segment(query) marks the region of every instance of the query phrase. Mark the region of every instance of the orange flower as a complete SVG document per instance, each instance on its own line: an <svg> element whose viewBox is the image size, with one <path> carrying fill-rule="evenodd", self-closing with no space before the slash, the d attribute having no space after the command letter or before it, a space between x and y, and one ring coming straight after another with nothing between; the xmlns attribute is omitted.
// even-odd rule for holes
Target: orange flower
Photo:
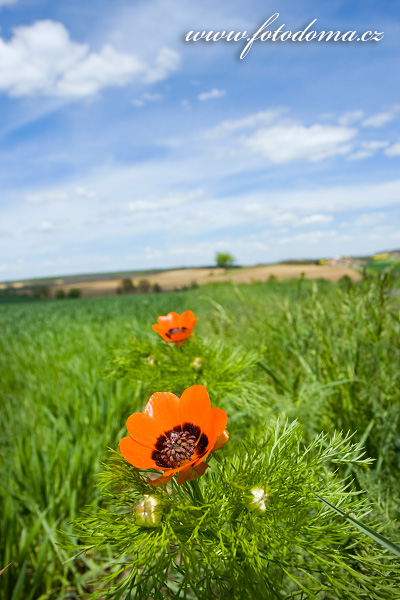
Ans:
<svg viewBox="0 0 400 600"><path fill-rule="evenodd" d="M187 311L180 315L175 312L171 312L167 315L158 317L158 324L153 324L152 328L160 334L166 342L175 342L175 345L182 345L184 342L190 335L198 319L194 317L193 311Z"/></svg>
<svg viewBox="0 0 400 600"><path fill-rule="evenodd" d="M180 399L176 395L166 392L158 392L152 395L147 404L143 413L134 413L127 420L128 437L124 437L119 444L121 452L125 459L138 469L149 469L164 470L163 474L156 479L147 478L150 484L158 486L166 483L178 472L177 482L181 485L185 480L197 479L204 473L208 466L204 461L211 451L218 449L230 438L225 428L228 420L226 412L218 408L212 408L206 388L201 385L195 385L185 390Z"/></svg>

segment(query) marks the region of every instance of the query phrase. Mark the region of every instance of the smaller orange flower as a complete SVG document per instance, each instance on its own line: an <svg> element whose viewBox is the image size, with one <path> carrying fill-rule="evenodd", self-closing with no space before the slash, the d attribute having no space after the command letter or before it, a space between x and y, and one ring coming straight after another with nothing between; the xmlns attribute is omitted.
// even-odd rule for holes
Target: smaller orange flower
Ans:
<svg viewBox="0 0 400 600"><path fill-rule="evenodd" d="M228 418L224 409L212 408L206 388L199 384L186 389L180 398L169 392L158 392L152 395L143 413L134 413L127 420L128 437L124 437L119 444L121 452L125 459L138 469L149 469L164 470L163 474L155 479L147 478L150 485L157 486L166 483L178 472L178 483L199 478L209 466L204 461L211 451L219 449L230 437L225 429Z"/></svg>
<svg viewBox="0 0 400 600"><path fill-rule="evenodd" d="M167 316L158 316L158 324L153 324L152 328L160 334L166 342L173 342L178 346L182 345L190 335L198 319L194 317L192 310L184 312L181 316L175 312L170 312Z"/></svg>

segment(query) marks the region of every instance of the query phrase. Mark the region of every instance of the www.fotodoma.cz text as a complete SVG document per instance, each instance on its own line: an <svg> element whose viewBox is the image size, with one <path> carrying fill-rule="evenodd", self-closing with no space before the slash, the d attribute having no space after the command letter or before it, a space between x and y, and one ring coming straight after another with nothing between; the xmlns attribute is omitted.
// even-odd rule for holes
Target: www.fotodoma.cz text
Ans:
<svg viewBox="0 0 400 600"><path fill-rule="evenodd" d="M376 42L381 40L384 36L384 32L372 31L368 31L361 33L354 30L344 31L346 32L329 30L318 32L312 29L317 19L312 20L305 28L294 32L285 29L284 23L275 29L268 29L279 17L279 13L275 13L253 34L249 34L245 31L241 32L229 31L230 32L222 31L189 31L184 38L186 42L196 42L200 41L211 42L217 42L225 40L227 42L236 42L245 41L247 42L240 55L240 59L243 59L249 52L254 42L259 41L284 42L288 41L297 42L308 42L312 41L323 42Z"/></svg>

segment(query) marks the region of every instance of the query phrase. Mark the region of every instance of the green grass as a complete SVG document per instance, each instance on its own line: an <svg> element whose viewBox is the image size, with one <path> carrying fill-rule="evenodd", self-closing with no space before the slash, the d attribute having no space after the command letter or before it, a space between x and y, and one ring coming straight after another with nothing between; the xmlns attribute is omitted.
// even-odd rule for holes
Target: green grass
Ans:
<svg viewBox="0 0 400 600"><path fill-rule="evenodd" d="M303 427L303 441L308 444L316 433L340 430L351 431L374 461L371 467L339 467L341 474L354 476L354 489L366 489L370 500L375 503L374 515L395 541L399 542L400 446L400 324L398 298L390 296L391 284L387 275L356 284L298 280L247 285L213 284L189 292L81 300L2 305L0 309L0 378L1 382L0 447L1 474L0 569L12 561L10 568L1 576L0 597L5 600L31 600L41 598L77 598L99 566L91 555L71 561L71 551L65 547L65 532L72 532L71 522L88 506L100 501L96 478L108 447L115 448L125 432L126 417L143 407L152 390L180 392L193 382L205 383L212 392L212 401L229 412L231 440L251 439L279 418L298 419ZM180 349L165 345L150 328L159 314L191 309L200 317L194 339ZM200 373L194 372L187 359L191 354L203 356L207 364ZM175 373L160 364L175 350L179 350ZM154 355L157 369L149 373L148 355ZM235 452L235 442L226 451Z"/></svg>
<svg viewBox="0 0 400 600"><path fill-rule="evenodd" d="M373 272L382 273L386 270L392 270L398 277L400 274L400 259L395 259L389 258L387 259L383 259L373 260L365 263L365 267Z"/></svg>

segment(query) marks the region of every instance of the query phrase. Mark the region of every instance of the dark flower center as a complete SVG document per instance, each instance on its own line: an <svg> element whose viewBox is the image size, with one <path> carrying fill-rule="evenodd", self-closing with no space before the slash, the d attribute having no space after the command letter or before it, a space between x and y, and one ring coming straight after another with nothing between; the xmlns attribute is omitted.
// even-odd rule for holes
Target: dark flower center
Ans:
<svg viewBox="0 0 400 600"><path fill-rule="evenodd" d="M179 468L184 462L193 460L193 453L197 458L201 458L205 453L209 443L207 435L203 432L201 432L200 427L189 422L185 422L181 425L177 425L172 430L167 431L156 440L152 454L152 458L155 462L157 466L165 469L174 468Z"/></svg>
<svg viewBox="0 0 400 600"><path fill-rule="evenodd" d="M171 336L175 335L178 333L184 333L188 330L187 329L186 327L176 327L174 328L170 328L167 333L166 331L166 336L169 338L171 338Z"/></svg>
<svg viewBox="0 0 400 600"><path fill-rule="evenodd" d="M162 449L160 451L159 462L160 460L161 465L170 468L175 468L180 467L182 461L191 459L195 448L197 438L188 431L182 431L180 432L172 431L169 436L165 438Z"/></svg>

